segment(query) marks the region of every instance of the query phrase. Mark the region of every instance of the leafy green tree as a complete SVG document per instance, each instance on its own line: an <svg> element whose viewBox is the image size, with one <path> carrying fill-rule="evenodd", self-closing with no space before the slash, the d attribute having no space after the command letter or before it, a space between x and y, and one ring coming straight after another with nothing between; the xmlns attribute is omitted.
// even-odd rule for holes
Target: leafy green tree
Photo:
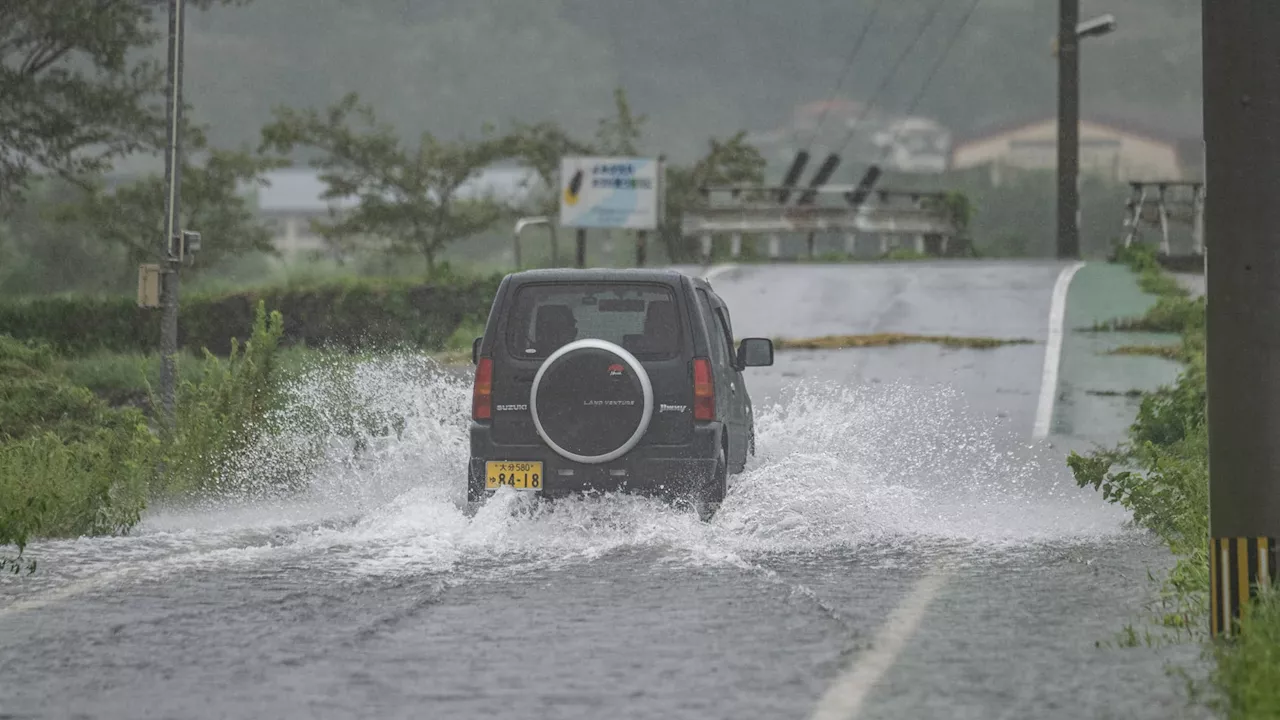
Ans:
<svg viewBox="0 0 1280 720"><path fill-rule="evenodd" d="M681 222L686 212L705 206L707 201L698 190L705 185L763 184L767 162L757 149L745 141L746 131L741 131L726 140L709 139L707 153L692 166L671 166L667 168L665 195L665 219L659 231L670 261L677 262L690 259L693 255L682 233Z"/></svg>
<svg viewBox="0 0 1280 720"><path fill-rule="evenodd" d="M137 56L149 50L162 35L165 0L6 0L0 4L0 136L0 207L19 197L33 174L55 173L71 179L106 170L113 158L145 148L159 147L163 138L164 107L154 96L165 87L162 62ZM241 4L247 0L193 0L191 6L201 8L216 4Z"/></svg>
<svg viewBox="0 0 1280 720"><path fill-rule="evenodd" d="M510 138L512 156L518 159L535 172L541 185L542 192L533 193L529 211L533 214L555 217L559 210L559 172L562 157L570 154L589 155L596 151L592 146L575 140L560 126L550 121L531 125L518 125L513 129ZM558 248L558 223L548 223L552 248Z"/></svg>
<svg viewBox="0 0 1280 720"><path fill-rule="evenodd" d="M596 135L598 151L602 154L625 156L633 156L639 154L639 145L644 133L644 126L648 120L647 115L637 115L632 110L625 90L620 87L614 90L614 116L602 118L599 122Z"/></svg>
<svg viewBox="0 0 1280 720"><path fill-rule="evenodd" d="M124 290L137 276L130 277L123 253L100 240L93 228L64 220L65 208L76 207L85 200L88 192L81 186L57 177L31 179L27 186L24 202L13 205L0 225L0 295L30 295L71 291L106 292Z"/></svg>
<svg viewBox="0 0 1280 720"><path fill-rule="evenodd" d="M190 128L184 132L184 145L189 154L183 163L180 202L181 228L199 231L204 239L202 250L190 271L197 271L217 265L222 260L253 252L275 254L270 231L258 217L244 191L246 185L264 182L263 173L285 164L283 160L242 150L210 149L202 129ZM164 177L154 174L114 189L95 181L82 202L64 208L60 220L105 244L123 249L129 266L153 261L164 230ZM200 162L191 160L196 156L203 156Z"/></svg>
<svg viewBox="0 0 1280 720"><path fill-rule="evenodd" d="M276 120L262 130L263 148L287 154L300 147L320 152L311 164L321 171L320 177L326 184L325 199L358 198L358 206L317 225L330 237L376 237L388 239L394 252L421 253L433 273L438 255L448 244L486 230L501 217L502 207L489 196L460 197L460 191L487 166L511 154L512 143L509 137L498 137L488 127L479 141L441 141L428 132L422 133L415 148L402 142L393 128L379 121L370 106L361 103L357 94L352 93L322 113L315 110L276 109Z"/></svg>

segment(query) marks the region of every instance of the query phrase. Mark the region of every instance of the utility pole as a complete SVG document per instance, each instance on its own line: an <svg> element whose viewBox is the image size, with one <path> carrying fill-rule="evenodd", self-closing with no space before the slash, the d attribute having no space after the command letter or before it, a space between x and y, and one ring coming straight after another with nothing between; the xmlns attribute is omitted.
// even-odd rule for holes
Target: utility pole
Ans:
<svg viewBox="0 0 1280 720"><path fill-rule="evenodd" d="M184 22L185 0L169 0L168 99L165 185L166 189L164 235L159 248L159 258L162 275L161 298L162 309L160 354L161 359L159 380L164 421L171 430L176 426L176 375L178 318L180 283L179 279L180 255L178 248L182 240L178 237L180 220L182 93Z"/></svg>
<svg viewBox="0 0 1280 720"><path fill-rule="evenodd" d="M1273 0L1205 1L1202 10L1206 187L1214 193L1205 210L1207 283L1207 376L1210 471L1209 487L1211 618L1211 635L1234 635L1233 620L1240 617L1258 586L1270 584L1277 575L1276 541L1280 536L1280 401L1280 311L1280 247L1275 243L1280 236L1280 147L1273 136L1280 125L1280 74L1276 74L1274 39L1280 35L1280 5Z"/></svg>
<svg viewBox="0 0 1280 720"><path fill-rule="evenodd" d="M1058 62L1058 116L1057 169L1057 256L1061 259L1076 259L1080 256L1079 235L1079 188L1078 184L1079 164L1079 37L1077 33L1079 21L1079 0L1059 0L1059 28L1057 48Z"/></svg>
<svg viewBox="0 0 1280 720"><path fill-rule="evenodd" d="M575 262L577 268L586 268L586 228L577 228L576 233L576 243Z"/></svg>

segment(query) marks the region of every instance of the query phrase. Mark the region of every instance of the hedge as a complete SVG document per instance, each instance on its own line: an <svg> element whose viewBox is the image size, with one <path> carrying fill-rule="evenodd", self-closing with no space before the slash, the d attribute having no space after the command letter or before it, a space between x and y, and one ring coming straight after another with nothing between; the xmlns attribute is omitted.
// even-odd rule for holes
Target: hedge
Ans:
<svg viewBox="0 0 1280 720"><path fill-rule="evenodd" d="M406 346L439 351L457 328L467 322L484 322L501 276L484 278L450 279L423 283L357 280L306 287L276 287L212 296L185 296L180 304L179 345L198 352L203 347L223 357L230 352L232 337L241 337L253 324L257 302L263 299L268 311L279 311L286 321L282 343L348 349L385 346ZM161 310L138 308L133 297L47 297L0 303L0 333L20 339L42 340L66 355L102 350L122 352L150 352L158 347Z"/></svg>

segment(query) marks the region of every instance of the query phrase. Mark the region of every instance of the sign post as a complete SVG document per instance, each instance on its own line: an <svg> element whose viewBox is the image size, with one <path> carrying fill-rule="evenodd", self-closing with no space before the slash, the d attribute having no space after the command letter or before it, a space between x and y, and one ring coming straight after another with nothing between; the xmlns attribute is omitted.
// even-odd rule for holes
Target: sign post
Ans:
<svg viewBox="0 0 1280 720"><path fill-rule="evenodd" d="M576 228L576 266L586 266L586 231L591 228L635 230L639 232L637 239L637 263L645 263L647 233L658 229L662 219L662 158L585 156L565 156L561 162L559 200L560 204L559 221L562 227Z"/></svg>

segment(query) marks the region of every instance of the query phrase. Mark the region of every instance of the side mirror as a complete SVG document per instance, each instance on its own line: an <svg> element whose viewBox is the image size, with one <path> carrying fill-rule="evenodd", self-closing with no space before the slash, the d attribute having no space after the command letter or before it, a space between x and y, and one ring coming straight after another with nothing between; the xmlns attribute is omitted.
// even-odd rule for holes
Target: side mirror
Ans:
<svg viewBox="0 0 1280 720"><path fill-rule="evenodd" d="M480 351L483 338L482 337L478 337L473 340L471 356L473 365L478 365L478 361L480 356Z"/></svg>
<svg viewBox="0 0 1280 720"><path fill-rule="evenodd" d="M765 338L746 338L741 341L737 353L737 362L740 367L757 367L772 366L774 359L774 350L772 340Z"/></svg>

